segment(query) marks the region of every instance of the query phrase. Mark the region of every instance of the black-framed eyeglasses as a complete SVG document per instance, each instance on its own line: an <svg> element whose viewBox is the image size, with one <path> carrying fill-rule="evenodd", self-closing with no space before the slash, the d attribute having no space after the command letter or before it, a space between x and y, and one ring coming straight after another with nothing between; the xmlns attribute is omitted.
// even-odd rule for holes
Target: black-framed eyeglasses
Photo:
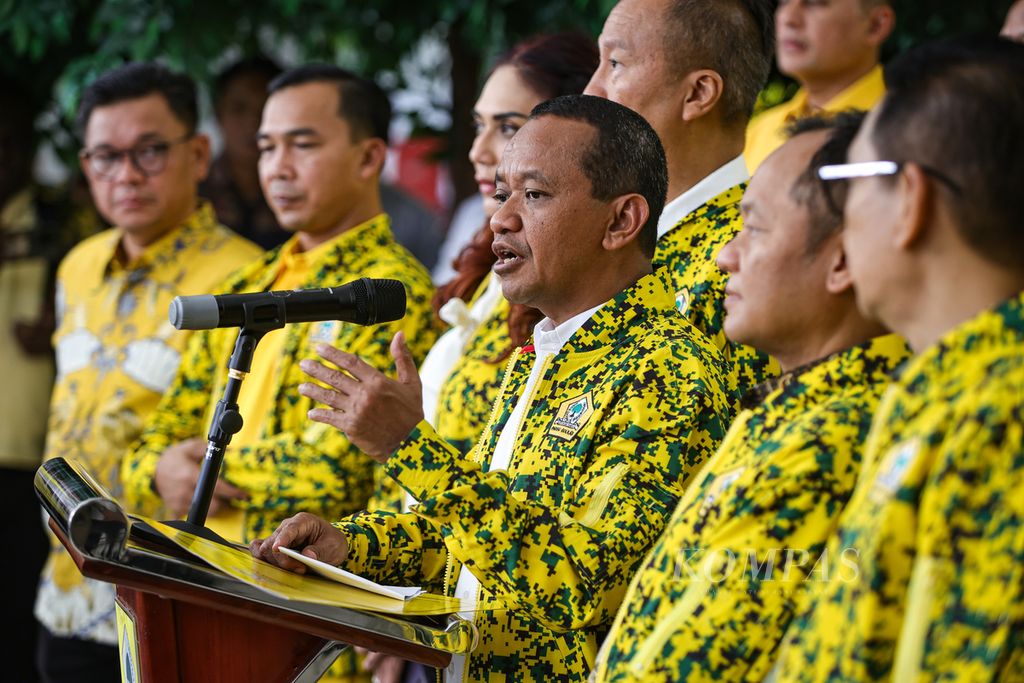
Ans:
<svg viewBox="0 0 1024 683"><path fill-rule="evenodd" d="M885 161L866 161L822 166L818 171L819 178L824 181L847 180L858 178L895 175L899 173L907 162ZM954 181L942 172L928 166L914 162L919 167L927 174L946 185L957 194L962 194L962 188Z"/></svg>
<svg viewBox="0 0 1024 683"><path fill-rule="evenodd" d="M117 172L125 156L139 172L148 177L156 176L166 168L171 146L188 141L195 133L188 133L180 138L168 141L157 140L141 142L128 149L118 149L104 145L91 149L83 149L79 156L86 162L93 173L101 179L111 179Z"/></svg>

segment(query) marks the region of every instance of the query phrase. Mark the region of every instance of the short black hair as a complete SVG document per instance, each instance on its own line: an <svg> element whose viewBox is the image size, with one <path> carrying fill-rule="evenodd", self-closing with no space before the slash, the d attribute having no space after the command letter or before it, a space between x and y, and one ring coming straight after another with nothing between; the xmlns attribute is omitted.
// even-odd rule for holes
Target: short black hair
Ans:
<svg viewBox="0 0 1024 683"><path fill-rule="evenodd" d="M817 131L828 131L828 137L811 158L806 168L797 178L790 189L790 196L799 205L807 208L809 215L808 253L816 253L827 238L840 230L843 224L843 212L847 183L840 181L823 181L817 174L822 166L845 163L850 146L866 116L866 111L851 109L831 115L815 115L798 119L786 128L786 135L790 139L806 133Z"/></svg>
<svg viewBox="0 0 1024 683"><path fill-rule="evenodd" d="M334 83L338 88L340 104L339 116L347 121L351 129L354 140L360 140L370 137L380 138L387 143L389 139L389 128L392 110L387 94L373 81L336 66L327 64L308 64L285 71L269 83L268 94L272 95L287 88L314 82Z"/></svg>
<svg viewBox="0 0 1024 683"><path fill-rule="evenodd" d="M720 102L722 120L728 125L744 125L752 113L758 96L768 79L775 50L774 23L774 3L770 0L669 0L663 47L680 77L697 69L710 68L723 78L723 91Z"/></svg>
<svg viewBox="0 0 1024 683"><path fill-rule="evenodd" d="M944 176L960 188L958 192L940 182L935 183L939 198L945 197L961 236L972 249L992 262L1012 268L1024 268L1020 221L1024 213L1024 164L1024 46L1001 38L974 37L945 40L912 48L884 67L886 94L878 106L871 141L880 159L916 163L935 172L933 178Z"/></svg>
<svg viewBox="0 0 1024 683"><path fill-rule="evenodd" d="M173 114L187 129L188 134L195 133L198 120L198 111L195 81L185 74L173 71L162 65L150 62L131 62L103 73L83 91L76 117L76 132L83 141L90 116L95 108L156 94L164 98Z"/></svg>
<svg viewBox="0 0 1024 683"><path fill-rule="evenodd" d="M231 63L220 71L216 76L213 82L213 97L215 104L220 100L228 86L234 79L251 74L265 78L268 84L282 72L281 66L267 56L258 55L241 59Z"/></svg>
<svg viewBox="0 0 1024 683"><path fill-rule="evenodd" d="M591 196L605 202L626 194L637 193L644 197L649 207L650 215L638 238L638 243L647 257L653 257L657 239L657 224L665 203L668 184L667 163L663 147L655 131L643 117L626 107L601 97L574 94L561 96L541 103L532 110L530 119L549 116L586 123L596 130L592 144L581 152L580 161L583 172L591 184Z"/></svg>

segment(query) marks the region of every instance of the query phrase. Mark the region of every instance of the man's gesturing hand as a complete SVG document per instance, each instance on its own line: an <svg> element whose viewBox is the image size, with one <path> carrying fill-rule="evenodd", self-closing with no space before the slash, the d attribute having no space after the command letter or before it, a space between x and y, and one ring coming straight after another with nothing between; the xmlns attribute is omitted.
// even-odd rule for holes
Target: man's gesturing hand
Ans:
<svg viewBox="0 0 1024 683"><path fill-rule="evenodd" d="M307 556L335 566L339 565L347 558L348 548L346 537L326 520L308 513L303 512L287 519L267 538L253 540L249 547L251 554L255 557L297 573L305 573L306 565L276 550L281 547L291 548Z"/></svg>
<svg viewBox="0 0 1024 683"><path fill-rule="evenodd" d="M317 361L303 360L299 365L308 375L333 388L327 389L312 383L304 383L298 387L301 394L329 407L310 410L308 415L312 420L332 425L343 432L358 448L383 463L423 418L422 403L422 388L416 366L405 342L404 335L400 332L392 339L391 352L396 364L398 380L392 380L354 355L323 344L317 347L320 357L341 369L331 369Z"/></svg>

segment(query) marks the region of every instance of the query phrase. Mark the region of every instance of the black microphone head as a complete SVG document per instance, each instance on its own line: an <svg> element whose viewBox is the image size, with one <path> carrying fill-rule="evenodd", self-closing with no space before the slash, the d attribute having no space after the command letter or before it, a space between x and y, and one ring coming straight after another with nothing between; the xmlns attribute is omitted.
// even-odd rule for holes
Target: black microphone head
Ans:
<svg viewBox="0 0 1024 683"><path fill-rule="evenodd" d="M364 278L360 281L365 281L367 290L367 324L383 323L398 320L404 317L406 310L406 293L404 285L399 280L389 279L374 279Z"/></svg>

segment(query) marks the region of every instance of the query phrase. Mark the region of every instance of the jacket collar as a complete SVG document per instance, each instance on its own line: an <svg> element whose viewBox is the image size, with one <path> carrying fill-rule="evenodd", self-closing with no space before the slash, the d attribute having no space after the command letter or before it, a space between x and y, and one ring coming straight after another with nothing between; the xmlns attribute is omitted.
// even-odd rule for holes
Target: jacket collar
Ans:
<svg viewBox="0 0 1024 683"><path fill-rule="evenodd" d="M829 355L759 384L744 395L740 406L745 409L783 404L794 406L814 405L851 387L890 381L897 368L906 360L910 352L904 340L896 335L885 335Z"/></svg>
<svg viewBox="0 0 1024 683"><path fill-rule="evenodd" d="M654 316L667 314L679 316L674 307L674 299L659 276L653 273L644 276L600 307L567 342L564 349L573 353L585 353L606 349L632 337Z"/></svg>
<svg viewBox="0 0 1024 683"><path fill-rule="evenodd" d="M932 377L961 372L965 354L978 355L1012 346L1019 348L1024 344L1024 292L1021 292L951 330L936 343L909 360L899 374L899 381L912 393L927 388Z"/></svg>

